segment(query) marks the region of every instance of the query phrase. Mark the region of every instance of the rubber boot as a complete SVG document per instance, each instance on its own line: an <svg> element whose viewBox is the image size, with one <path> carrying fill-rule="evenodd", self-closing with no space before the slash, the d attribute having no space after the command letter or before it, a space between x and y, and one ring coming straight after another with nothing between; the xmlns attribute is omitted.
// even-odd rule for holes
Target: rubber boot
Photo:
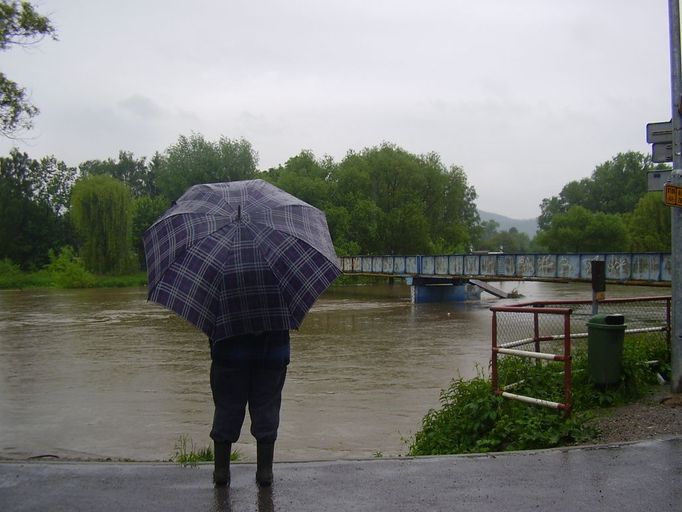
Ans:
<svg viewBox="0 0 682 512"><path fill-rule="evenodd" d="M257 463L256 480L259 486L263 487L267 487L271 486L273 479L273 467L274 443L265 443L257 442Z"/></svg>
<svg viewBox="0 0 682 512"><path fill-rule="evenodd" d="M230 461L231 443L214 442L214 450L215 454L214 459L214 464L213 481L216 487L230 486Z"/></svg>

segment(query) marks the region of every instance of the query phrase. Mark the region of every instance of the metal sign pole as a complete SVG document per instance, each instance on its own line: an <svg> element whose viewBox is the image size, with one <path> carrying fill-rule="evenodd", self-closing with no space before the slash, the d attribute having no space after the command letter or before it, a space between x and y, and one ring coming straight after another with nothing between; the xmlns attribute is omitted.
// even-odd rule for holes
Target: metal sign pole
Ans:
<svg viewBox="0 0 682 512"><path fill-rule="evenodd" d="M672 309L671 362L672 368L671 379L671 392L676 393L682 393L682 208L678 206L671 206L672 265ZM673 159L673 170L671 174L671 182L673 186L682 186L682 88L680 82L682 74L680 39L680 11L679 0L669 0L670 58L671 80L672 145Z"/></svg>

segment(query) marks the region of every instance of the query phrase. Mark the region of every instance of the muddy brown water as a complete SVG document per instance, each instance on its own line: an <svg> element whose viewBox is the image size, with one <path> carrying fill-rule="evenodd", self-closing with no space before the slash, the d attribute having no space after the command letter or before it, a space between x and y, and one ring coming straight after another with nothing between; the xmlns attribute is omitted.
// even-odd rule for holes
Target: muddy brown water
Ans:
<svg viewBox="0 0 682 512"><path fill-rule="evenodd" d="M207 338L193 327L156 304L147 302L144 288L121 289L0 291L0 459L51 456L63 458L103 458L145 460L167 460L174 454L177 441L183 434L199 448L208 447L213 408L208 380L209 358ZM418 430L425 412L438 405L439 392L456 376L473 377L478 366L486 368L490 357L491 305L516 302L498 300L484 292L479 303L410 305L408 288L402 285L340 287L324 295L309 313L300 330L292 332L292 359L284 392L277 455L279 461L394 456L407 453L406 440ZM589 284L508 282L496 284L506 290L516 289L525 296L519 300L592 297ZM253 460L255 452L247 418L237 447L244 460ZM668 289L611 287L608 295L663 295Z"/></svg>

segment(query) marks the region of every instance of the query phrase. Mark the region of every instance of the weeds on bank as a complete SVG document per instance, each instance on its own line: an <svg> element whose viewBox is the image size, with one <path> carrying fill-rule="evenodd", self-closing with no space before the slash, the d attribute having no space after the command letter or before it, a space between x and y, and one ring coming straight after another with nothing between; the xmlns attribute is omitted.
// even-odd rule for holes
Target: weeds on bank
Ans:
<svg viewBox="0 0 682 512"><path fill-rule="evenodd" d="M197 448L193 440L186 434L181 434L175 444L175 454L171 457L171 461L175 462L184 467L194 467L201 462L210 462L214 461L214 454L210 445L204 448ZM240 459L241 455L239 450L232 450L230 457L230 461L236 461Z"/></svg>
<svg viewBox="0 0 682 512"><path fill-rule="evenodd" d="M575 348L573 355L573 414L567 419L558 411L502 398L493 394L491 383L480 368L477 377L467 380L460 378L453 380L448 388L441 391L439 409L430 410L423 419L421 429L408 441L410 455L450 454L549 448L588 441L597 433L585 423L602 408L631 402L644 396L658 381L657 373L668 379L670 368L670 354L668 344L657 335L627 336L624 344L622 377L618 384L605 388L594 387L589 380L586 349ZM563 396L563 365L555 362L538 363L518 358L503 358L498 365L501 385L520 382L512 392L560 402Z"/></svg>
<svg viewBox="0 0 682 512"><path fill-rule="evenodd" d="M146 273L142 272L125 275L96 275L86 270L82 262L75 254L74 250L67 245L58 253L51 250L49 253L50 263L41 269L29 272L22 271L20 267L7 258L0 260L0 289L53 288L67 289L86 288L100 288L142 286L146 285L147 281Z"/></svg>

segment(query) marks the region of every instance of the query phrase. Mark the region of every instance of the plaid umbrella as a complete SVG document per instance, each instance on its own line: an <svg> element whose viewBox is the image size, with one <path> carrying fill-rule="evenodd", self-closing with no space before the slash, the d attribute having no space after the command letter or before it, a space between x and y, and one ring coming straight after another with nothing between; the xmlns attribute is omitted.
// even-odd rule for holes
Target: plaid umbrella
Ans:
<svg viewBox="0 0 682 512"><path fill-rule="evenodd" d="M293 196L262 180L243 181L197 185L188 189L144 234L144 246L148 275L149 299L168 308L198 327L214 341L245 333L297 328L317 298L340 273L324 213Z"/></svg>

